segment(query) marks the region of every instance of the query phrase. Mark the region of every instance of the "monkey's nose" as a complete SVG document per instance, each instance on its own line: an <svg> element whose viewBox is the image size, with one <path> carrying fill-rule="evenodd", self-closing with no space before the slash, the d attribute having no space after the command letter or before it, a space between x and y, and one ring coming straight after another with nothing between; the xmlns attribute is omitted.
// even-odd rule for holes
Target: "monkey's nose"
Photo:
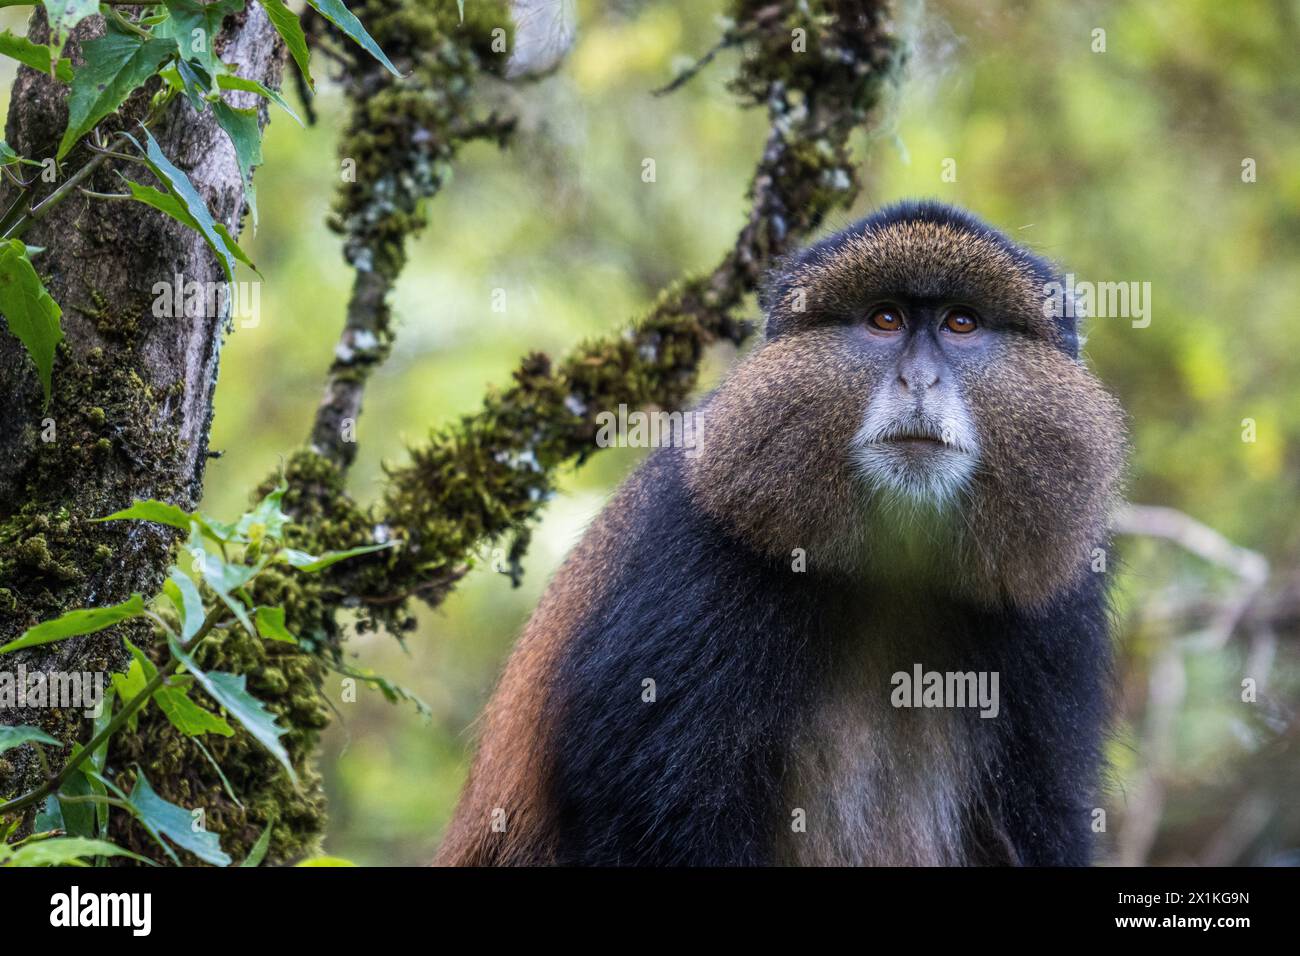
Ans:
<svg viewBox="0 0 1300 956"><path fill-rule="evenodd" d="M937 370L928 367L924 368L899 369L898 382L905 391L922 390L934 387L939 381L939 376Z"/></svg>

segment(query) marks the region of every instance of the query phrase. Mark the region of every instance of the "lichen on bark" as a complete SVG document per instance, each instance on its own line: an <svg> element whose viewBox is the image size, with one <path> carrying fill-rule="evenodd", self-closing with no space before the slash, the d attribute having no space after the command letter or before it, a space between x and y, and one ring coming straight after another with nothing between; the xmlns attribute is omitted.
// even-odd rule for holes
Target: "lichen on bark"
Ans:
<svg viewBox="0 0 1300 956"><path fill-rule="evenodd" d="M505 1L469 4L462 20L454 6L431 0L367 0L354 8L393 62L408 75L398 79L355 46L333 51L342 68L338 77L351 104L349 120L338 149L344 176L328 224L344 237L344 255L356 273L345 322L311 433L311 448L345 469L353 461L356 447L348 435L360 414L364 385L371 371L387 358L393 338L388 297L405 264L407 242L425 226L427 201L436 196L450 176L452 160L463 145L482 138L504 146L514 127L513 119L492 114L476 115L476 91L483 76L504 73L513 28ZM308 17L308 26L318 43L328 43L321 17Z"/></svg>

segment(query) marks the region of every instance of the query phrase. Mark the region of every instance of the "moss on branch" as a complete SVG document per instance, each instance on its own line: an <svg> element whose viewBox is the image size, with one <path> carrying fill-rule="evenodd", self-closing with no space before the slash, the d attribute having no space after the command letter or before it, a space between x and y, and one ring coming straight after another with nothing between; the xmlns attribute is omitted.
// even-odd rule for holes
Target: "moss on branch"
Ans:
<svg viewBox="0 0 1300 956"><path fill-rule="evenodd" d="M436 431L403 465L392 469L377 518L406 545L390 559L389 596L415 593L435 604L447 590L437 584L461 572L477 546L505 534L521 535L549 497L558 468L595 452L596 414L619 406L679 408L693 390L704 348L721 339L740 343L750 328L734 315L774 262L818 227L829 211L849 205L859 192L848 145L851 132L864 126L902 59L883 4L837 0L779 3L738 0L725 41L746 54L731 87L744 103L767 107L771 130L748 192L752 209L733 246L712 273L683 281L666 290L648 314L617 335L583 345L558 364L539 354L525 357L509 390L489 393L480 412Z"/></svg>
<svg viewBox="0 0 1300 956"><path fill-rule="evenodd" d="M364 385L371 371L387 358L393 336L388 296L406 261L406 244L426 225L425 203L439 192L451 174L451 162L462 145L480 138L504 145L514 126L511 118L475 115L475 87L480 75L502 72L511 39L512 25L505 0L468 5L462 22L455 6L435 0L369 0L353 8L394 62L410 75L399 80L354 44L338 55L345 68L340 77L351 103L349 124L339 146L344 177L328 224L345 237L344 255L356 273L345 322L311 434L311 446L329 460L346 468L357 452L350 433L360 413ZM321 18L310 20L320 38Z"/></svg>

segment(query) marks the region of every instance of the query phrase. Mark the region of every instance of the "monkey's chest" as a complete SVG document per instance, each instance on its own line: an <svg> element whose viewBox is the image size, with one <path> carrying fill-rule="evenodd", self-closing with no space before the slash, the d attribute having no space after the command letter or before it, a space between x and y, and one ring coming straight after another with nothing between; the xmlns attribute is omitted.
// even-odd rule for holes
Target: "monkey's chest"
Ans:
<svg viewBox="0 0 1300 956"><path fill-rule="evenodd" d="M797 865L960 865L966 862L969 829L977 816L982 743L976 717L942 697L914 695L894 678L902 672L914 679L918 654L888 653L877 643L875 653L848 660L796 723L785 763L784 795L790 811L786 816L789 830L778 843L778 860Z"/></svg>

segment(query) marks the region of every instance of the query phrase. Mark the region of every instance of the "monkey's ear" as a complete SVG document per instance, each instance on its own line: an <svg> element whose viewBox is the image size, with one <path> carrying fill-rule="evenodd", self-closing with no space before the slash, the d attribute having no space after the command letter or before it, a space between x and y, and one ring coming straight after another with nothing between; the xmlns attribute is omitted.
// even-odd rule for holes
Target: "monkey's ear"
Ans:
<svg viewBox="0 0 1300 956"><path fill-rule="evenodd" d="M1084 325L1088 319L1085 302L1075 291L1060 270L1048 271L1042 284L1043 296L1041 307L1043 314L1052 327L1053 339L1058 348L1073 359L1078 360L1084 340ZM1039 277L1053 266L1040 259L1034 259L1033 263L1038 267Z"/></svg>
<svg viewBox="0 0 1300 956"><path fill-rule="evenodd" d="M798 263L798 254L781 257L764 276L759 286L757 294L759 308L765 316L765 338L770 341L788 329L789 323L788 309L787 305L793 285L793 267Z"/></svg>
<svg viewBox="0 0 1300 956"><path fill-rule="evenodd" d="M823 242L788 254L777 259L761 281L758 291L758 305L766 317L765 339L770 341L796 328L801 313L808 310L807 296L798 296L799 286L806 276L806 266L815 261L825 253Z"/></svg>

